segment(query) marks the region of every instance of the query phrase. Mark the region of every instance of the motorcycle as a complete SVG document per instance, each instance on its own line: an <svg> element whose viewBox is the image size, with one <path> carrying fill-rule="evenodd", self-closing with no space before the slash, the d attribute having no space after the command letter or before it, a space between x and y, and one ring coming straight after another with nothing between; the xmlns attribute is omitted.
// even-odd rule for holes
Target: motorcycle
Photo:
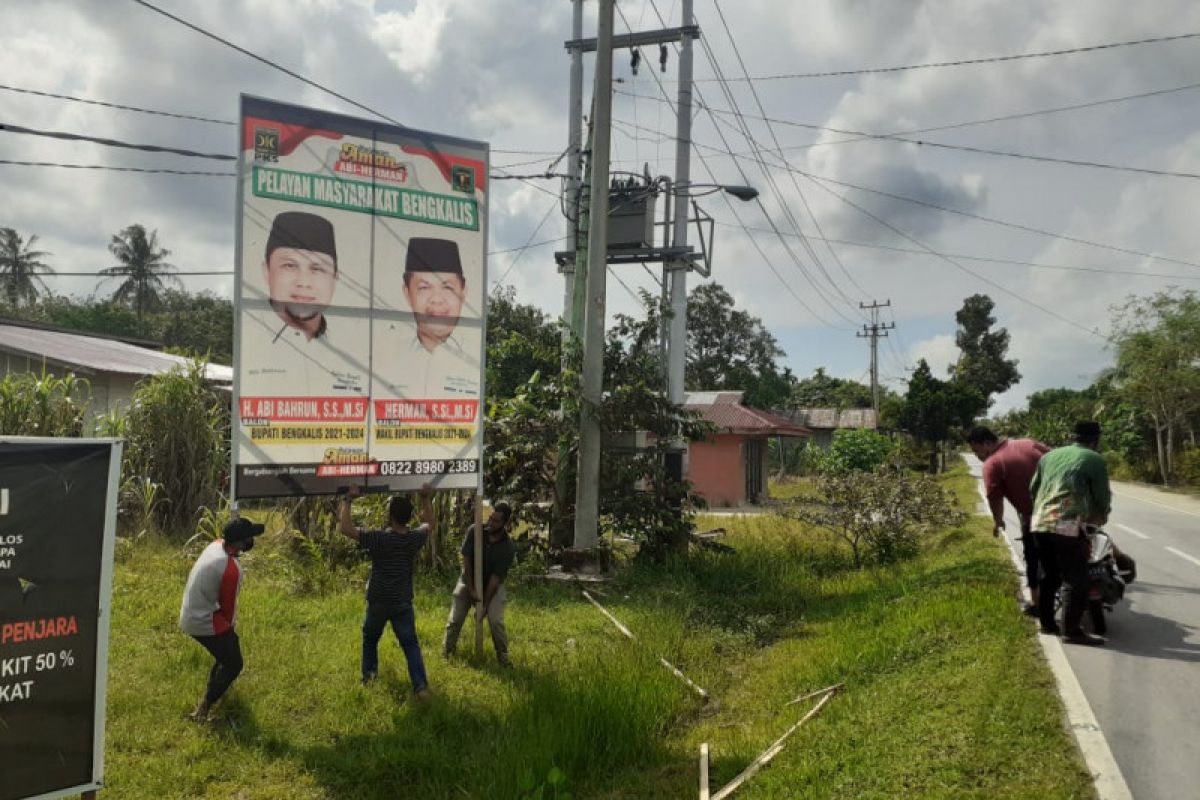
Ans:
<svg viewBox="0 0 1200 800"><path fill-rule="evenodd" d="M1136 579L1136 564L1132 558L1117 549L1111 538L1100 526L1086 525L1084 529L1089 541L1088 582L1088 612L1093 632L1098 635L1106 634L1107 627L1105 612L1112 612L1115 606L1124 596L1125 588Z"/></svg>

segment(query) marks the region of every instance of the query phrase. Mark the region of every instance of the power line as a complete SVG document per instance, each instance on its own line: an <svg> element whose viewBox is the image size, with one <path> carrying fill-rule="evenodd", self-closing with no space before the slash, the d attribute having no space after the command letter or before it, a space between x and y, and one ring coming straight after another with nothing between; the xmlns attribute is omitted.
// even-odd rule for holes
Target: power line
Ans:
<svg viewBox="0 0 1200 800"><path fill-rule="evenodd" d="M188 157L224 161L237 161L236 157L223 154L204 153L187 149L156 145L133 143L125 141L66 132L41 130L0 122L0 132L23 134L72 141L83 141L110 147L129 149L157 153L164 153Z"/></svg>
<svg viewBox="0 0 1200 800"><path fill-rule="evenodd" d="M764 160L757 142L753 138L727 83L722 81L719 85L727 100L734 109L739 124L735 129L754 149L754 160L769 185L776 196L782 211L794 230L801 236L801 243L812 260L829 285L845 304L850 305L851 301L832 279L810 242L801 233L799 223L787 202L786 198ZM766 209L760 198L755 198L757 204L788 254L799 267L801 262L791 249L779 228L767 213ZM834 313L850 324L857 324L856 320L843 312L825 297L815 283L810 280L814 288ZM701 42L710 65L718 75L724 76L723 71L717 62L706 40L702 38ZM749 179L743 171L742 175L744 182L749 183ZM722 135L722 140L728 148L728 143Z"/></svg>
<svg viewBox="0 0 1200 800"><path fill-rule="evenodd" d="M956 129L1086 109L1112 104L1166 95L1200 88L1200 82L1181 86L1162 89L1044 109L1016 113L974 120L963 121L913 129L891 131L880 135L893 136L905 136ZM782 149L789 151L801 150L866 141L877 135L868 133L850 138L788 146ZM752 119L788 126L820 131L835 130L822 126L793 120L748 116ZM662 98L645 95L638 95L618 90L618 94L638 97L662 103ZM731 115L735 113L727 109L710 109L714 114Z"/></svg>
<svg viewBox="0 0 1200 800"><path fill-rule="evenodd" d="M175 271L163 274L171 276L207 276L230 275L234 274L234 270L222 270L218 271ZM127 276L129 273L122 273L114 275L105 275L95 272L66 272L56 271L51 275L58 277L89 277L106 278Z"/></svg>
<svg viewBox="0 0 1200 800"><path fill-rule="evenodd" d="M134 106L98 100L0 84L0 89L15 92L133 112L229 126L238 126L238 121L198 116ZM494 154L535 155L552 156L557 155L559 151L547 150L513 149L493 148L489 151ZM536 163L542 159L536 159L520 164Z"/></svg>
<svg viewBox="0 0 1200 800"><path fill-rule="evenodd" d="M745 80L772 80L818 78L901 72L914 70L1006 62L1020 60L1053 57L1149 44L1156 44L1196 38L1200 36L1200 32L1107 43L1080 47L1011 55L923 63L899 66L802 73L796 73L762 76Z"/></svg>
<svg viewBox="0 0 1200 800"><path fill-rule="evenodd" d="M1189 275L1149 272L1127 269L1052 264L956 253L945 253L949 256L958 259L989 263L1015 265L1043 269L1083 272L1193 281L1200 281L1200 275ZM926 250L868 243L839 239L829 239L830 242L848 246L909 254L928 255ZM714 220L715 224L734 228L739 227L736 223L719 220ZM751 227L750 229L770 234L768 229Z"/></svg>
<svg viewBox="0 0 1200 800"><path fill-rule="evenodd" d="M964 266L953 259L937 251L890 223L873 214L837 192L824 186L820 181L810 176L810 180L827 192L887 229L918 246L930 254L950 264L959 270L1028 305L1073 327L1106 340L1111 338L1100 333L1098 329L1092 329L1065 316L1052 309L1026 297Z"/></svg>
<svg viewBox="0 0 1200 800"><path fill-rule="evenodd" d="M948 207L906 196L806 172L795 167L783 158L777 168L793 171L800 175L834 184L960 216L977 220L1000 226L1096 248L1198 268L1200 263L1158 254L1093 241L1063 234ZM693 140L692 146L738 160L745 160L746 156L732 151L727 145L725 149Z"/></svg>
<svg viewBox="0 0 1200 800"><path fill-rule="evenodd" d="M824 242L831 256L853 286L865 297L868 293L858 284L827 239L818 220L793 173L788 173L791 181L818 233L819 238ZM743 73L748 77L749 73L718 0L713 0L714 5ZM766 111L754 83L748 83L757 106L764 119L766 119ZM778 138L772 124L767 122L768 130L781 158L785 157L783 147ZM816 257L816 252L810 247L810 252L827 278L829 277ZM706 55L715 62L715 58L709 48L705 45ZM835 289L846 299L846 295L835 284ZM796 224L797 232L804 236L798 224Z"/></svg>
<svg viewBox="0 0 1200 800"><path fill-rule="evenodd" d="M230 126L237 126L235 121L227 120L156 110L133 106L66 95L43 91L0 84L0 90L3 90L79 103L146 114L200 122Z"/></svg>
<svg viewBox="0 0 1200 800"><path fill-rule="evenodd" d="M947 150L962 151L978 154L1074 166L1179 178L1200 179L1200 174L1188 172L1163 170L1101 162L1045 156L938 142L920 139L912 139L892 134L877 134L849 129L794 122L788 124L814 130L831 132L858 137L853 140L845 140L841 142L864 140L889 141ZM808 144L796 149L808 148L819 145ZM743 156L747 154L738 154L730 152L725 155ZM739 112L727 112L736 117Z"/></svg>
<svg viewBox="0 0 1200 800"><path fill-rule="evenodd" d="M823 325L835 330L846 330L830 322L812 308L806 300L796 292L779 271L746 226L734 205L727 195L722 193L722 198L764 263L785 289L800 306ZM802 264L791 254L795 265L813 288L815 293L828 304L828 301ZM670 99L662 82L651 69L651 73L660 92L673 112L677 113L675 105ZM703 154L697 150L697 156L712 182L717 183L716 175ZM654 0L649 1L662 27L667 25ZM758 204L767 220L774 224L759 200ZM734 163L743 179L747 180L745 173L736 162ZM616 11L624 16L618 4ZM674 48L678 54L678 45L673 45ZM724 141L724 136L718 131ZM700 107L705 105L702 101Z"/></svg>
<svg viewBox="0 0 1200 800"><path fill-rule="evenodd" d="M172 169L127 167L107 165L82 164L36 161L25 161L0 159L0 165L57 168L141 173L215 177L236 177L236 173L208 171L176 170Z"/></svg>
<svg viewBox="0 0 1200 800"><path fill-rule="evenodd" d="M550 205L540 221L533 231L524 245L518 249L516 254L503 274L500 278L492 283L492 288L502 285L504 281L524 255L532 246L532 242L558 205L557 201L556 203Z"/></svg>
<svg viewBox="0 0 1200 800"><path fill-rule="evenodd" d="M131 0L146 8L255 60L364 111L400 126L405 127L400 121L373 109L338 92L277 63L237 45L209 31L164 10L145 0Z"/></svg>

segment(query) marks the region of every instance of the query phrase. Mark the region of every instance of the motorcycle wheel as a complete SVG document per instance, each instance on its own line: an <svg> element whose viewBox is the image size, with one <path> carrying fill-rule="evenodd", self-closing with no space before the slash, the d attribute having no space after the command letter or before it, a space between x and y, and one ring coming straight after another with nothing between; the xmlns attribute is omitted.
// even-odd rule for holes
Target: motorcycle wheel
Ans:
<svg viewBox="0 0 1200 800"><path fill-rule="evenodd" d="M1099 635L1105 635L1107 628L1104 607L1102 601L1096 600L1089 600L1088 608L1094 634Z"/></svg>

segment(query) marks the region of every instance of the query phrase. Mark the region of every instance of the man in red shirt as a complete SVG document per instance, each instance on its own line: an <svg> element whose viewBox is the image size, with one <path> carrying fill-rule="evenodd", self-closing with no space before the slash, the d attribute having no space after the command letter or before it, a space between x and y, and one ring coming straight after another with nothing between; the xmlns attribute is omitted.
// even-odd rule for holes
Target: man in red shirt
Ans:
<svg viewBox="0 0 1200 800"><path fill-rule="evenodd" d="M1037 615L1039 588L1039 565L1035 538L1030 529L1033 506L1030 484L1042 455L1051 450L1048 446L1031 439L1000 439L987 427L976 427L968 434L967 441L975 455L983 462L983 484L994 522L993 535L998 537L1004 528L1004 500L1007 499L1018 513L1026 572L1026 579L1033 603L1025 608L1026 615Z"/></svg>

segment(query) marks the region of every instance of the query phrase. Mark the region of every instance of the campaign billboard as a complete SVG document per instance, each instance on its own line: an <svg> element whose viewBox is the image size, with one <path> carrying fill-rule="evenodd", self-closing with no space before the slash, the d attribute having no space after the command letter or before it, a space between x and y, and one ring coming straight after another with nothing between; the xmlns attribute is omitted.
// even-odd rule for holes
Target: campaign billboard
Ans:
<svg viewBox="0 0 1200 800"><path fill-rule="evenodd" d="M49 439L12 437L0 439L0 800L59 797L99 788L102 782L108 635L121 444L112 440Z"/></svg>
<svg viewBox="0 0 1200 800"><path fill-rule="evenodd" d="M481 481L488 147L483 143L243 96L240 139L233 424L233 495L238 498L332 493L352 483L408 491L429 482L440 488L476 488Z"/></svg>

